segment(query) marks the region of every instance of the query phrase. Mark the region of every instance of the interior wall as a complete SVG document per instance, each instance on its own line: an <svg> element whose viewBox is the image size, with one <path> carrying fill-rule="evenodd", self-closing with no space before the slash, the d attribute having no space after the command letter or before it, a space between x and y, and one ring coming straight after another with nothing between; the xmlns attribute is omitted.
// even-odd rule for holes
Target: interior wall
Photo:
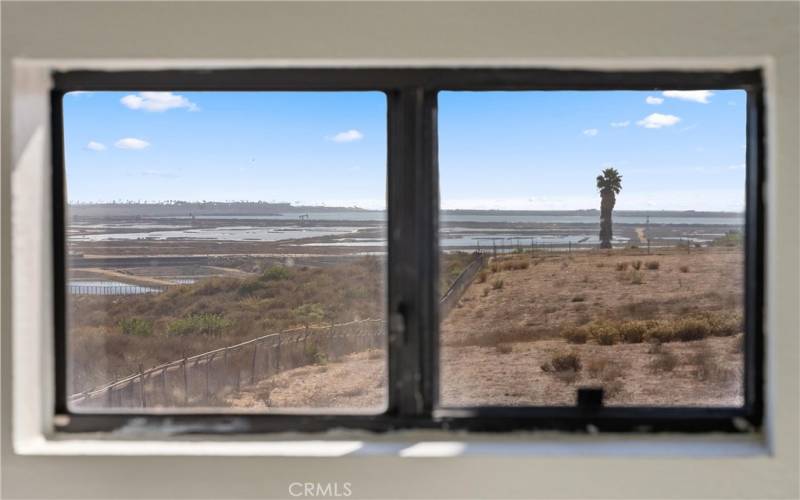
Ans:
<svg viewBox="0 0 800 500"><path fill-rule="evenodd" d="M441 2L317 2L278 3L232 2L1 2L2 39L2 170L0 174L0 307L2 387L2 460L0 497L7 498L288 498L290 482L352 483L353 498L399 497L582 498L797 498L800 494L798 483L798 324L800 261L798 118L800 4L793 2ZM20 299L11 295L11 172L36 126L11 129L29 109L12 92L12 61L23 58L65 64L66 60L100 63L100 59L157 60L169 66L169 59L257 60L271 64L514 65L547 65L594 67L734 67L764 65L768 89L768 270L767 279L768 419L772 454L747 458L638 458L634 456L555 457L491 454L434 459L358 455L332 459L248 457L43 457L14 455L11 445L12 302Z"/></svg>

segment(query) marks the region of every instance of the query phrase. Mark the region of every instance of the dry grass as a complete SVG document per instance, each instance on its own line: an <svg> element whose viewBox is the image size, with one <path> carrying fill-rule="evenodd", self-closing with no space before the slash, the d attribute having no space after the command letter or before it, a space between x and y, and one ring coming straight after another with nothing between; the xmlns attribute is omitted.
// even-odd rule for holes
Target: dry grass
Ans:
<svg viewBox="0 0 800 500"><path fill-rule="evenodd" d="M741 252L728 249L702 248L689 253L675 249L657 250L652 257L637 259L643 251L581 252L571 255L546 255L535 258L538 263L523 271L497 271L494 275L515 293L481 295L482 288L472 287L465 292L476 299L442 323L442 352L443 402L449 404L573 404L574 392L563 384L602 383L610 402L622 404L739 404L742 395L736 377L710 376L704 382L689 358L696 350L709 345L720 365L735 374L742 362L741 350L743 277ZM549 372L547 380L538 379L530 367L546 366L554 355L563 353L568 344L585 365L581 372L566 371L564 378ZM513 351L498 359L497 344L513 344ZM647 274L640 284L630 287L630 273ZM680 273L681 266L704 272ZM469 308L481 311L480 317L470 313ZM640 259L639 271L631 266Z"/></svg>

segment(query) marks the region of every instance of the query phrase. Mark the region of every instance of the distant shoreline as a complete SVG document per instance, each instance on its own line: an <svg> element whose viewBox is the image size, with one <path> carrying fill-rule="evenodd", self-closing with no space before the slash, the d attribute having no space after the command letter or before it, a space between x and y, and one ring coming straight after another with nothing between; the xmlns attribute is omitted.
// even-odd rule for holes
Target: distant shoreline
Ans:
<svg viewBox="0 0 800 500"><path fill-rule="evenodd" d="M283 203L252 202L176 202L172 203L72 203L67 206L72 216L156 216L175 215L222 216L245 215L278 216L292 214L297 215L306 214L339 212L384 213L386 210L371 210L355 207L304 206ZM450 215L477 215L490 216L497 215L520 216L599 216L599 209L555 210L445 209L440 213ZM725 211L668 210L615 210L613 215L622 216L647 217L680 217L685 218L702 217L741 218L745 212Z"/></svg>

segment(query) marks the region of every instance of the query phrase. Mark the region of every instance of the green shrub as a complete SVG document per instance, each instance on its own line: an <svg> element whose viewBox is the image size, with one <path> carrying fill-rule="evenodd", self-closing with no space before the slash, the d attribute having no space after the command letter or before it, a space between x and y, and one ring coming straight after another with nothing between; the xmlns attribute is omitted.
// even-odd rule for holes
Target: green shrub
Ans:
<svg viewBox="0 0 800 500"><path fill-rule="evenodd" d="M734 247L742 245L743 239L743 235L741 231L734 230L728 232L722 237L716 239L711 242L711 246Z"/></svg>
<svg viewBox="0 0 800 500"><path fill-rule="evenodd" d="M614 324L603 321L595 321L581 327L586 329L590 337L594 339L599 345L612 345L618 342L619 338L617 329Z"/></svg>
<svg viewBox="0 0 800 500"><path fill-rule="evenodd" d="M729 336L733 336L743 332L744 328L743 321L743 317L739 314L732 314L730 315L722 315L710 316L709 319L712 335L725 337Z"/></svg>
<svg viewBox="0 0 800 500"><path fill-rule="evenodd" d="M304 347L305 364L325 365L328 361L327 353L320 349L320 346L315 342L307 342Z"/></svg>
<svg viewBox="0 0 800 500"><path fill-rule="evenodd" d="M311 324L323 322L325 316L325 312L323 306L317 303L312 303L308 304L304 304L294 309L293 313L301 323L307 326Z"/></svg>
<svg viewBox="0 0 800 500"><path fill-rule="evenodd" d="M653 321L648 323L648 331L646 335L646 339L648 342L661 343L672 342L675 338L675 333L674 322L666 320L660 321Z"/></svg>
<svg viewBox="0 0 800 500"><path fill-rule="evenodd" d="M638 260L631 262L631 266L637 271L641 269L642 265L642 261Z"/></svg>
<svg viewBox="0 0 800 500"><path fill-rule="evenodd" d="M711 334L711 328L708 320L701 318L686 318L679 321L675 324L674 337L675 339L683 342L701 340L707 337Z"/></svg>
<svg viewBox="0 0 800 500"><path fill-rule="evenodd" d="M594 337L597 343L605 346L612 345L616 344L619 338L616 331L612 328L607 327L600 330L595 333Z"/></svg>
<svg viewBox="0 0 800 500"><path fill-rule="evenodd" d="M634 270L629 273L628 278L631 284L638 285L642 284L643 282L643 276L641 272L637 270Z"/></svg>
<svg viewBox="0 0 800 500"><path fill-rule="evenodd" d="M223 334L225 330L231 326L231 322L225 319L221 314L201 313L174 320L168 324L167 331L168 335L182 336L189 335L199 335L213 337L217 337Z"/></svg>
<svg viewBox="0 0 800 500"><path fill-rule="evenodd" d="M243 281L239 286L237 291L240 295L245 296L250 295L260 290L264 289L264 283L260 281L252 279Z"/></svg>
<svg viewBox="0 0 800 500"><path fill-rule="evenodd" d="M661 264L657 261L649 261L645 263L645 265L646 269L651 270L658 270Z"/></svg>
<svg viewBox="0 0 800 500"><path fill-rule="evenodd" d="M619 334L620 341L624 343L640 343L644 341L645 335L647 332L647 324L643 321L627 321L618 325L617 329Z"/></svg>
<svg viewBox="0 0 800 500"><path fill-rule="evenodd" d="M562 329L561 335L567 343L574 344L585 344L589 338L589 334L586 328L582 327L569 327Z"/></svg>
<svg viewBox="0 0 800 500"><path fill-rule="evenodd" d="M119 327L123 335L143 337L151 336L153 332L153 325L152 321L133 317L131 318L124 318L119 321Z"/></svg>
<svg viewBox="0 0 800 500"><path fill-rule="evenodd" d="M275 265L265 270L260 278L263 281L279 281L288 279L290 276L290 272L285 266Z"/></svg>
<svg viewBox="0 0 800 500"><path fill-rule="evenodd" d="M677 367L679 360L676 355L668 351L661 351L660 353L655 355L655 359L648 364L649 371L653 373L666 372L672 372Z"/></svg>
<svg viewBox="0 0 800 500"><path fill-rule="evenodd" d="M500 279L496 280L495 279L492 283L492 289L494 290L498 290L503 288L504 284L504 280Z"/></svg>
<svg viewBox="0 0 800 500"><path fill-rule="evenodd" d="M545 372L579 372L582 368L582 364L579 355L576 353L571 353L565 354L557 353L552 356L551 359L540 367Z"/></svg>

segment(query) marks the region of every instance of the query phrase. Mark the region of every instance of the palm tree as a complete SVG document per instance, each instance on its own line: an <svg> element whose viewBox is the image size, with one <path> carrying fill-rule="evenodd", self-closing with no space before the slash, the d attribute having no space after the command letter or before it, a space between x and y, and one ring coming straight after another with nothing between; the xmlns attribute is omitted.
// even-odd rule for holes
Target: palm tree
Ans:
<svg viewBox="0 0 800 500"><path fill-rule="evenodd" d="M600 248L612 248L611 242L612 238L612 213L616 200L616 195L622 190L622 177L615 168L607 168L602 171L602 175L597 176L596 180L598 189L601 195L600 236Z"/></svg>

